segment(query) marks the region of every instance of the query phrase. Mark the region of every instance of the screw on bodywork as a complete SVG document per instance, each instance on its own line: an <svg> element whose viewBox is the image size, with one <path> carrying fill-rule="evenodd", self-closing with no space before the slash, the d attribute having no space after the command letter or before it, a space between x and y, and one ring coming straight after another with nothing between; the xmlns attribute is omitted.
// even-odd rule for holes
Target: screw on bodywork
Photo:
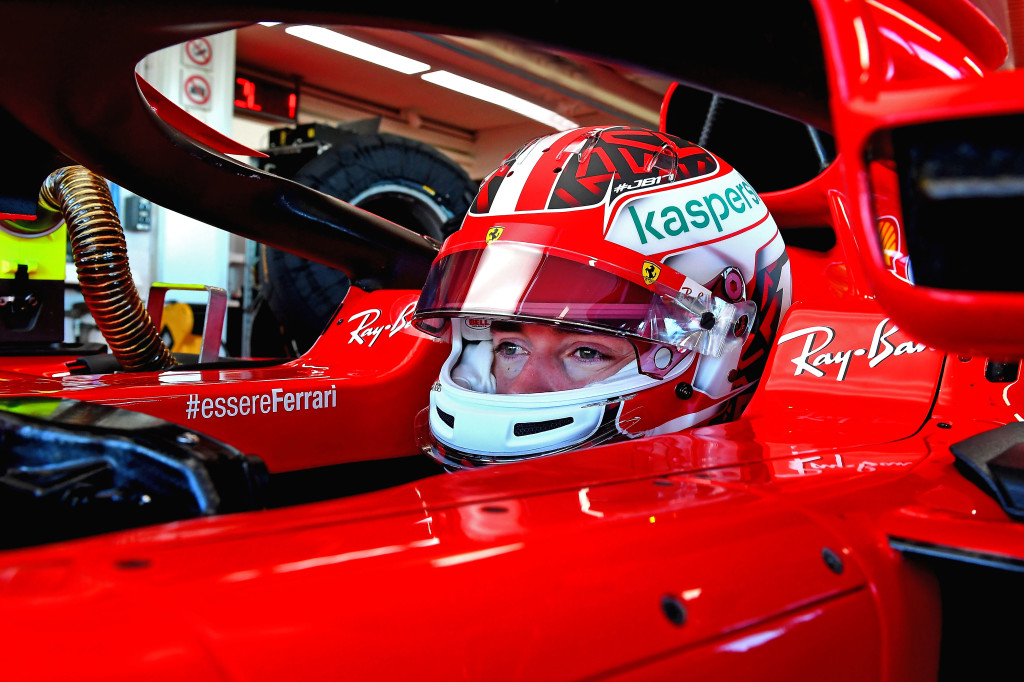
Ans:
<svg viewBox="0 0 1024 682"><path fill-rule="evenodd" d="M937 424L938 428L945 429L950 429L952 428L951 424L943 422Z"/></svg>
<svg viewBox="0 0 1024 682"><path fill-rule="evenodd" d="M822 551L822 556L828 568L834 573L838 575L843 573L844 569L844 565L842 559L832 550L828 548L824 548Z"/></svg>
<svg viewBox="0 0 1024 682"><path fill-rule="evenodd" d="M661 600L661 607L664 614L671 623L677 626L681 626L685 623L687 616L686 609L681 600L672 595L664 595Z"/></svg>
<svg viewBox="0 0 1024 682"><path fill-rule="evenodd" d="M682 382L675 387L675 393L677 397L683 400L686 400L692 397L693 393L693 387L688 383Z"/></svg>
<svg viewBox="0 0 1024 682"><path fill-rule="evenodd" d="M151 564L150 560L142 558L132 558L128 559L122 559L115 562L115 568L122 570L137 570L149 568Z"/></svg>

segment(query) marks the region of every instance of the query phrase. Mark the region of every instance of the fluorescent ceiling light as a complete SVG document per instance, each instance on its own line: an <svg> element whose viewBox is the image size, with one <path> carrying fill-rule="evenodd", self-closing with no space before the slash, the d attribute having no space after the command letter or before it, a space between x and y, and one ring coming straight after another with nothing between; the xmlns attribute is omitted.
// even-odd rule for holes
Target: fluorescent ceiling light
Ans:
<svg viewBox="0 0 1024 682"><path fill-rule="evenodd" d="M259 22L258 21L259 25L267 27L272 27L280 24L282 22Z"/></svg>
<svg viewBox="0 0 1024 682"><path fill-rule="evenodd" d="M414 74L428 71L431 67L427 64L386 50L325 28L305 25L287 27L285 31L292 35L360 59L407 74Z"/></svg>
<svg viewBox="0 0 1024 682"><path fill-rule="evenodd" d="M421 78L427 81L472 97L493 103L550 126L560 131L576 128L578 124L554 112L503 91L451 73L446 71L436 71L421 75Z"/></svg>

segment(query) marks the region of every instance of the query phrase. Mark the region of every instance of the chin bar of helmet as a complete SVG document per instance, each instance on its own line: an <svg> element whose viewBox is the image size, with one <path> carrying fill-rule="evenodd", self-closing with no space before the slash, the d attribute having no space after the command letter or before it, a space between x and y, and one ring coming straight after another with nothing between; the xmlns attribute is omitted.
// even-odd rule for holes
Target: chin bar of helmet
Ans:
<svg viewBox="0 0 1024 682"><path fill-rule="evenodd" d="M551 456L583 448L600 445L615 440L634 437L625 427L636 422L635 417L620 423L620 414L621 404L630 396L622 396L599 403L604 406L601 418L596 430L582 441L568 444L539 452L523 453L476 453L461 450L440 440L430 427L430 407L425 408L418 413L414 420L414 427L417 443L422 452L440 464L449 472L486 466Z"/></svg>

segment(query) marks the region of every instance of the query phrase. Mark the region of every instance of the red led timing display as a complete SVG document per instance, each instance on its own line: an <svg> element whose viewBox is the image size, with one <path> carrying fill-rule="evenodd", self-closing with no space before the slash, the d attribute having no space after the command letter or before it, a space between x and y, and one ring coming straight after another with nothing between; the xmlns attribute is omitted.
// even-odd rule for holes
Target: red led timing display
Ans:
<svg viewBox="0 0 1024 682"><path fill-rule="evenodd" d="M284 86L274 82L263 80L253 76L236 74L234 108L238 110L270 118L295 120L297 116L298 104L298 93L295 88Z"/></svg>

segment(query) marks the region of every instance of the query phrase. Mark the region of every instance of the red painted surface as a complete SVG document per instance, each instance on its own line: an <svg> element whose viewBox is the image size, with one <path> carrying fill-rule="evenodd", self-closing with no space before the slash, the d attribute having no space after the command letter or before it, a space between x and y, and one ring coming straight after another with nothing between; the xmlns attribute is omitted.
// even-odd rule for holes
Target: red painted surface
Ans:
<svg viewBox="0 0 1024 682"><path fill-rule="evenodd" d="M928 59L942 66L930 76L923 69L895 79L889 69L903 62L893 54L892 42L882 40L878 27L888 25L895 31L908 26L907 40L924 40L919 29L904 21L892 23L878 15L869 2L832 3L823 0L816 3L829 72L832 113L837 136L841 185L851 202L847 209L852 237L872 293L886 312L899 320L907 331L931 344L956 353L996 356L1019 356L1024 335L1024 298L1005 292L950 291L912 285L892 275L878 246L875 209L863 153L875 132L917 122L1010 113L1024 109L1024 74L1014 71L989 71L982 79L964 58L974 62L972 53L961 46L959 52L947 53L945 48L958 42L944 31L937 31L944 49L930 52ZM957 29L971 33L972 41L1006 43L988 21L956 23ZM963 329L951 329L947 321L953 310L968 312L975 324ZM962 5L958 11L978 13L966 3L942 3ZM886 3L900 9L898 3Z"/></svg>
<svg viewBox="0 0 1024 682"><path fill-rule="evenodd" d="M795 303L784 321L759 392L738 421L513 464L438 476L347 499L169 524L0 554L0 635L12 652L4 671L11 679L288 679L305 678L550 679L583 678L666 679L684 674L712 679L932 680L937 676L942 614L936 577L890 547L895 537L1024 560L1024 529L954 467L950 444L1021 417L1020 383L995 384L984 378L985 354L949 355L1008 348L983 326L994 321L1020 327L1024 303L1009 294L941 294L899 281L881 259L861 147L873 129L915 116L1024 107L1017 75L971 76L953 39L934 53L968 78L962 82L906 66L906 47L924 38L872 2L816 2L830 64L840 161L818 180L765 198L783 229L827 222L837 231L837 247L824 254L792 250ZM416 453L410 426L448 349L402 322L417 292L353 291L324 335L304 357L277 367L159 374L60 377L34 360L5 361L3 395L51 394L128 407L196 428L265 459L273 472ZM975 306L977 344L950 331L944 303ZM260 414L226 415L245 396L259 396ZM665 600L686 612L680 625L665 617ZM309 392L299 410L283 396ZM948 349L918 340L948 338ZM858 44L856 25L863 26L869 40ZM902 7L931 31L942 30ZM316 390L322 407L307 407Z"/></svg>

